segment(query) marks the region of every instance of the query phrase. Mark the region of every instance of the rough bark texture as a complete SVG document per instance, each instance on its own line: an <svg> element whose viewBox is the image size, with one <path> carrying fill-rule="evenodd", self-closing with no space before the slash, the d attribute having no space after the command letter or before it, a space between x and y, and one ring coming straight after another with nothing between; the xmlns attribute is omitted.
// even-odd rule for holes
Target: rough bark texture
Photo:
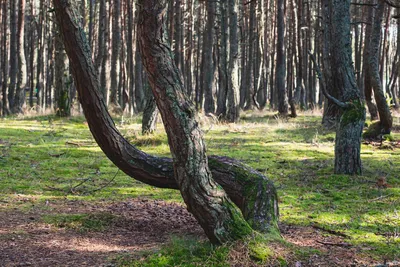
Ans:
<svg viewBox="0 0 400 267"><path fill-rule="evenodd" d="M80 101L92 133L96 141L109 159L128 175L140 181L157 187L177 189L178 185L174 177L171 159L153 157L135 148L126 141L116 128L107 110L100 92L96 70L91 60L91 53L84 32L78 25L73 12L68 1L54 0L57 19L62 30L65 48L70 59L72 72L76 83ZM277 231L278 207L275 188L271 182L259 173L232 159L220 158L209 158L209 166L214 178L225 190L234 203L240 208L246 219L254 229L262 231Z"/></svg>
<svg viewBox="0 0 400 267"><path fill-rule="evenodd" d="M340 97L343 102L353 103L343 110L337 127L335 149L335 173L342 174L361 174L362 168L360 155L361 137L365 119L365 110L363 101L361 99L360 92L357 87L354 71L352 67L352 56L350 32L350 0L331 0L333 4L332 7L332 22L331 39L336 41L332 44L331 68L333 85L339 92Z"/></svg>

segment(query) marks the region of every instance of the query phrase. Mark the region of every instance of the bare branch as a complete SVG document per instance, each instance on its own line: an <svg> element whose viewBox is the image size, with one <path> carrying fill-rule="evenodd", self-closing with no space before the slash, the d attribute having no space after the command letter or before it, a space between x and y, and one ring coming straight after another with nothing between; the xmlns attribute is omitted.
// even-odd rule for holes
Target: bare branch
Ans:
<svg viewBox="0 0 400 267"><path fill-rule="evenodd" d="M310 58L314 64L315 68L318 78L321 82L322 86L322 91L325 97L332 101L333 103L342 108L347 108L351 105L348 103L346 103L339 100L329 94L326 90L324 78L322 74L321 70L315 59L314 53L313 55L309 49L308 51L308 55L309 53Z"/></svg>
<svg viewBox="0 0 400 267"><path fill-rule="evenodd" d="M396 8L400 8L400 4L396 3L395 3L391 0L383 0L390 6Z"/></svg>

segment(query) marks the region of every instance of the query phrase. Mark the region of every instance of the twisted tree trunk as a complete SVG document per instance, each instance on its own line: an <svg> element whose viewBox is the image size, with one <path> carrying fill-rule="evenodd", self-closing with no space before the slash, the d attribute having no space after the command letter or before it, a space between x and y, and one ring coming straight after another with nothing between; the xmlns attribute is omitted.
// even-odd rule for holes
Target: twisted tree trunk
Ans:
<svg viewBox="0 0 400 267"><path fill-rule="evenodd" d="M276 192L272 182L259 173L235 160L226 158L216 157L206 158L200 137L191 150L184 150L187 155L192 153L195 157L198 149L202 154L192 162L201 162L200 168L205 169L208 183L200 188L195 186L200 184L196 180L194 187L183 177L197 175L186 170L195 171L199 166L182 166L182 154L175 145L172 149L175 157L175 170L174 174L171 159L154 157L147 154L137 149L126 141L116 128L108 112L99 89L99 82L96 70L91 60L91 53L84 32L79 26L69 0L54 0L57 20L60 25L66 51L70 59L72 72L76 83L80 101L90 129L96 141L107 156L114 164L131 177L148 184L159 187L177 189L178 185L191 191L187 194L197 197L193 190L203 190L212 185L214 191L209 192L218 199L215 207L219 209L223 216L214 215L199 219L211 241L219 243L241 237L251 231L248 225L241 219L241 215L236 211L234 206L220 188L210 180L211 174L233 202L240 208L242 214L253 229L265 232L277 232L278 207ZM164 119L177 110L190 116L189 118L171 121L166 127L184 127L184 123L190 123L195 134L201 135L193 118L194 111L185 98L181 86L177 71L172 63L171 52L162 37L165 30L162 26L162 22L165 18L165 1L143 1L141 8L147 13L141 16L141 27L148 27L145 32L141 29L141 44L153 45L147 49L152 51L143 51L147 66L157 97ZM206 208L190 203L192 211L198 215ZM186 135L188 131L182 132L177 131L177 138L183 138L185 142L189 142ZM164 84L167 88L160 86L157 82L160 77L166 79ZM189 198L188 202L200 200L185 196ZM169 135L176 129L169 129ZM203 200L205 204L209 204L209 200ZM172 103L172 99L180 100ZM155 40L163 42L157 44ZM169 60L162 62L163 58ZM170 142L174 138L170 136Z"/></svg>

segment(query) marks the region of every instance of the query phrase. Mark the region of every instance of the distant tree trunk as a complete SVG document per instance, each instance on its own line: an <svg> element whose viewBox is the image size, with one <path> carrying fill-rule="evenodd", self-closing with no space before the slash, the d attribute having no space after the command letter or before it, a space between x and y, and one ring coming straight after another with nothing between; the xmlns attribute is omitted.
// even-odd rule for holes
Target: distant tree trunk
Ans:
<svg viewBox="0 0 400 267"><path fill-rule="evenodd" d="M44 73L43 75L44 65L43 55L44 53L44 37L43 30L44 18L44 14L43 12L39 12L39 19L37 27L38 27L38 39L37 60L36 81L36 86L37 94L36 92L37 100L36 105L38 113L41 109L41 104L43 96L43 84L44 78L43 80ZM44 11L44 0L40 0L40 5L39 9Z"/></svg>
<svg viewBox="0 0 400 267"><path fill-rule="evenodd" d="M238 4L236 0L228 0L229 26L229 53L228 76L227 99L227 106L226 117L227 121L232 122L238 122L240 115L240 106L239 69L239 62L238 55L239 51L238 28Z"/></svg>
<svg viewBox="0 0 400 267"><path fill-rule="evenodd" d="M180 172L181 168L189 170L200 166L207 170L207 160L204 155L198 158L192 158L187 163L203 161L203 164L190 164L184 168L180 164L184 155L179 154L178 163L175 162L175 176L172 170L170 159L152 157L130 145L122 136L116 128L107 110L98 89L99 84L94 67L90 59L90 51L86 50L87 44L82 32L73 16L69 0L54 0L57 18L62 28L66 50L70 60L73 73L80 96L80 100L92 134L107 156L123 171L139 180L152 185L165 188L187 187L196 196L203 194L205 189L210 193L205 199L198 197L197 201L204 200L199 207L193 210L193 205L188 207L192 212L198 215L205 210L206 216L199 218L208 235L213 242L220 243L242 237L248 234L252 231L221 189L216 188L209 178L199 194L196 180L187 181L177 178L182 183L177 183L174 177L190 176L195 177L202 174L198 172ZM231 198L240 208L247 221L251 223L252 227L260 231L278 233L277 222L278 210L276 192L272 183L260 174L238 162L231 159L219 157L214 157L209 160L210 170L220 185L224 188ZM193 114L194 110L192 106L186 104L182 91L178 90L178 94L173 93L165 95L165 89L178 89L182 87L177 71L173 64L169 47L164 45L165 37L161 38L161 21L164 19L162 15L158 16L165 8L165 2L160 5L143 1L141 6L143 14L139 20L140 25L147 28L145 32L141 31L149 42L145 49L144 53L154 52L154 47L163 48L157 51L168 61L146 61L153 55L149 54L144 55L147 68L151 74L154 92L164 95L166 101L160 101L161 107L168 109L177 97L184 102L175 103L174 107L185 113ZM155 69L164 71L167 79L172 78L171 85L164 82L156 84L160 77L153 72ZM166 128L170 131L181 128L181 120L174 121L178 124L166 124ZM213 201L217 193L220 201L211 207L205 204ZM191 145L193 141L202 145L202 138L191 140L186 144ZM202 151L204 147L200 146L191 151ZM191 116L185 121L191 124L194 120ZM166 64L166 68L159 68L159 64ZM194 131L199 133L197 127L192 124ZM155 43L154 37L163 43ZM215 187L214 191L209 191L210 186ZM210 209L218 212L209 214ZM169 138L179 138L180 136L169 136ZM190 152L183 149L181 153ZM206 173L210 177L210 172Z"/></svg>
<svg viewBox="0 0 400 267"><path fill-rule="evenodd" d="M335 149L335 173L340 174L362 174L362 167L360 155L361 141L361 136L364 125L365 117L365 112L364 103L358 90L354 72L352 65L352 51L350 33L350 0L330 0L332 4L332 18L331 39L336 41L331 43L332 47L331 67L333 88L339 89L340 100L347 103L340 115L340 119L337 127Z"/></svg>
<svg viewBox="0 0 400 267"><path fill-rule="evenodd" d="M135 101L137 109L139 112L143 111L144 107L144 97L145 99L144 92L144 83L143 72L142 61L140 53L138 47L136 48L135 57Z"/></svg>
<svg viewBox="0 0 400 267"><path fill-rule="evenodd" d="M386 101L385 95L382 87L382 83L379 71L379 50L381 39L382 24L382 20L385 8L385 0L378 0L377 5L376 13L373 25L371 40L371 49L369 61L372 87L373 87L375 99L376 101L380 120L381 132L376 134L378 135L382 133L385 134L390 134L392 126L393 121L391 113L388 105Z"/></svg>
<svg viewBox="0 0 400 267"><path fill-rule="evenodd" d="M3 1L2 6L3 15L2 16L2 22L3 28L1 29L3 32L3 42L0 44L3 46L2 63L1 69L2 73L2 114L3 116L8 115L9 112L8 107L7 90L8 80L8 55L9 57L8 50L7 38L8 32L8 15L7 1Z"/></svg>
<svg viewBox="0 0 400 267"><path fill-rule="evenodd" d="M287 89L285 85L286 75L286 60L285 37L285 13L284 0L278 0L277 5L277 48L276 83L276 89L278 92L278 108L279 114L284 115L288 115L288 102Z"/></svg>
<svg viewBox="0 0 400 267"><path fill-rule="evenodd" d="M218 63L219 83L219 87L217 99L217 108L216 115L222 119L226 116L226 112L228 83L228 62L227 64L228 56L228 22L227 1L225 1L220 3L220 22L221 20L220 27L220 43L218 51L219 57Z"/></svg>
<svg viewBox="0 0 400 267"><path fill-rule="evenodd" d="M112 26L112 45L111 50L112 54L111 55L111 69L110 76L111 80L110 93L110 102L115 108L119 108L120 106L118 102L118 78L117 71L118 61L120 53L121 42L120 19L121 8L120 7L120 0L113 0L113 10L112 15L113 13Z"/></svg>
<svg viewBox="0 0 400 267"><path fill-rule="evenodd" d="M92 47L93 42L93 38L94 18L94 7L95 3L93 2L96 0L88 0L89 4L89 29L88 33L89 41L89 46Z"/></svg>
<svg viewBox="0 0 400 267"><path fill-rule="evenodd" d="M331 62L332 58L331 51L332 42L333 44L331 33L332 28L331 23L331 15L333 12L331 0L323 0L322 9L323 7L323 33L322 54L323 72L325 84L324 85L328 93L335 97L338 97L338 89L333 86L333 72ZM337 124L337 118L339 114L340 110L338 106L333 103L330 99L326 99L324 105L324 109L323 114L322 123L325 128L330 129L334 128Z"/></svg>
<svg viewBox="0 0 400 267"><path fill-rule="evenodd" d="M251 1L250 6L248 34L248 53L246 59L246 68L241 71L246 71L246 75L245 84L243 89L245 89L245 103L244 110L249 110L253 109L254 84L254 69L253 69L255 44L255 28L256 24L255 22L256 16L255 9L256 5L256 1Z"/></svg>
<svg viewBox="0 0 400 267"><path fill-rule="evenodd" d="M33 99L35 90L35 82L34 84L35 70L34 64L35 58L35 46L36 42L35 33L36 25L31 20L29 30L30 31L29 36L29 44L30 48L29 53L29 58L30 70L29 75L30 81L29 79L30 84L29 88L30 92L29 97L29 104L31 109L34 105ZM35 8L34 1L30 1L30 5L31 13L30 11L31 18L35 18Z"/></svg>
<svg viewBox="0 0 400 267"><path fill-rule="evenodd" d="M376 105L372 101L372 91L371 70L370 63L371 51L372 24L370 23L365 26L365 36L363 56L363 62L364 84L364 92L365 98L367 105L372 121L378 119L378 111ZM373 20L375 13L375 9L371 7L366 7L368 8L367 17Z"/></svg>
<svg viewBox="0 0 400 267"><path fill-rule="evenodd" d="M18 0L10 0L10 76L9 74L10 80L8 92L8 99L10 110L14 112L14 104L15 92L17 83L18 63L17 40L17 8L16 8Z"/></svg>
<svg viewBox="0 0 400 267"><path fill-rule="evenodd" d="M204 80L203 86L204 98L205 99L204 108L205 113L215 113L215 107L213 93L214 67L213 60L214 34L215 10L215 1L206 1L207 9L207 15L206 28L204 34L203 48L204 58L202 73L202 76Z"/></svg>
<svg viewBox="0 0 400 267"><path fill-rule="evenodd" d="M157 105L152 92L150 88L146 88L146 103L144 106L142 122L142 134L144 135L153 133L156 129L156 128L158 113Z"/></svg>
<svg viewBox="0 0 400 267"><path fill-rule="evenodd" d="M56 114L62 117L66 117L71 115L71 102L69 89L68 85L66 81L67 80L66 65L67 65L65 52L63 43L61 33L58 32L56 36L55 45L55 75L54 79L56 110Z"/></svg>

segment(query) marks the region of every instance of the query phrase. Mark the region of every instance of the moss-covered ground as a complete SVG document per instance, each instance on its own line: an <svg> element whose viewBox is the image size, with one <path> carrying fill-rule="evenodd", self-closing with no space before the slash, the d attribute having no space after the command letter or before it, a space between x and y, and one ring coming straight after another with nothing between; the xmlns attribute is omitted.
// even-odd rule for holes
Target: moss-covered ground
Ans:
<svg viewBox="0 0 400 267"><path fill-rule="evenodd" d="M396 261L400 259L400 149L391 145L382 145L362 144L363 176L333 175L334 144L335 133L324 129L320 123L321 117L316 115L301 115L294 119L280 119L269 113L245 113L239 124L220 124L208 119L203 125L209 154L231 157L242 161L261 172L273 180L278 190L280 205L280 220L284 225L305 226L312 225L343 234L347 243L358 248L361 255L378 260ZM103 154L93 139L83 116L61 119L54 116L9 118L0 119L0 212L22 211L26 212L47 201L79 200L93 204L106 201L123 201L127 199L154 199L172 202L182 202L179 192L151 187L136 181L120 172ZM177 236L171 239L167 246L141 253L135 261L123 254L112 259L118 266L229 266L232 259L232 247L226 246L215 248L207 242ZM161 123L155 135L141 136L140 117L130 118L117 118L116 123L124 135L137 147L153 155L170 156L167 140ZM109 226L113 216L92 211L85 214L56 214L43 216L41 222L86 231L95 231ZM265 265L272 252L266 243L256 238L247 242L250 258L257 258ZM300 258L308 257L310 253L293 245L285 244ZM285 266L286 259L283 254L274 260ZM400 118L394 117L395 129L399 129ZM392 135L395 140L400 140L400 133L395 130ZM21 196L30 201L20 201Z"/></svg>

